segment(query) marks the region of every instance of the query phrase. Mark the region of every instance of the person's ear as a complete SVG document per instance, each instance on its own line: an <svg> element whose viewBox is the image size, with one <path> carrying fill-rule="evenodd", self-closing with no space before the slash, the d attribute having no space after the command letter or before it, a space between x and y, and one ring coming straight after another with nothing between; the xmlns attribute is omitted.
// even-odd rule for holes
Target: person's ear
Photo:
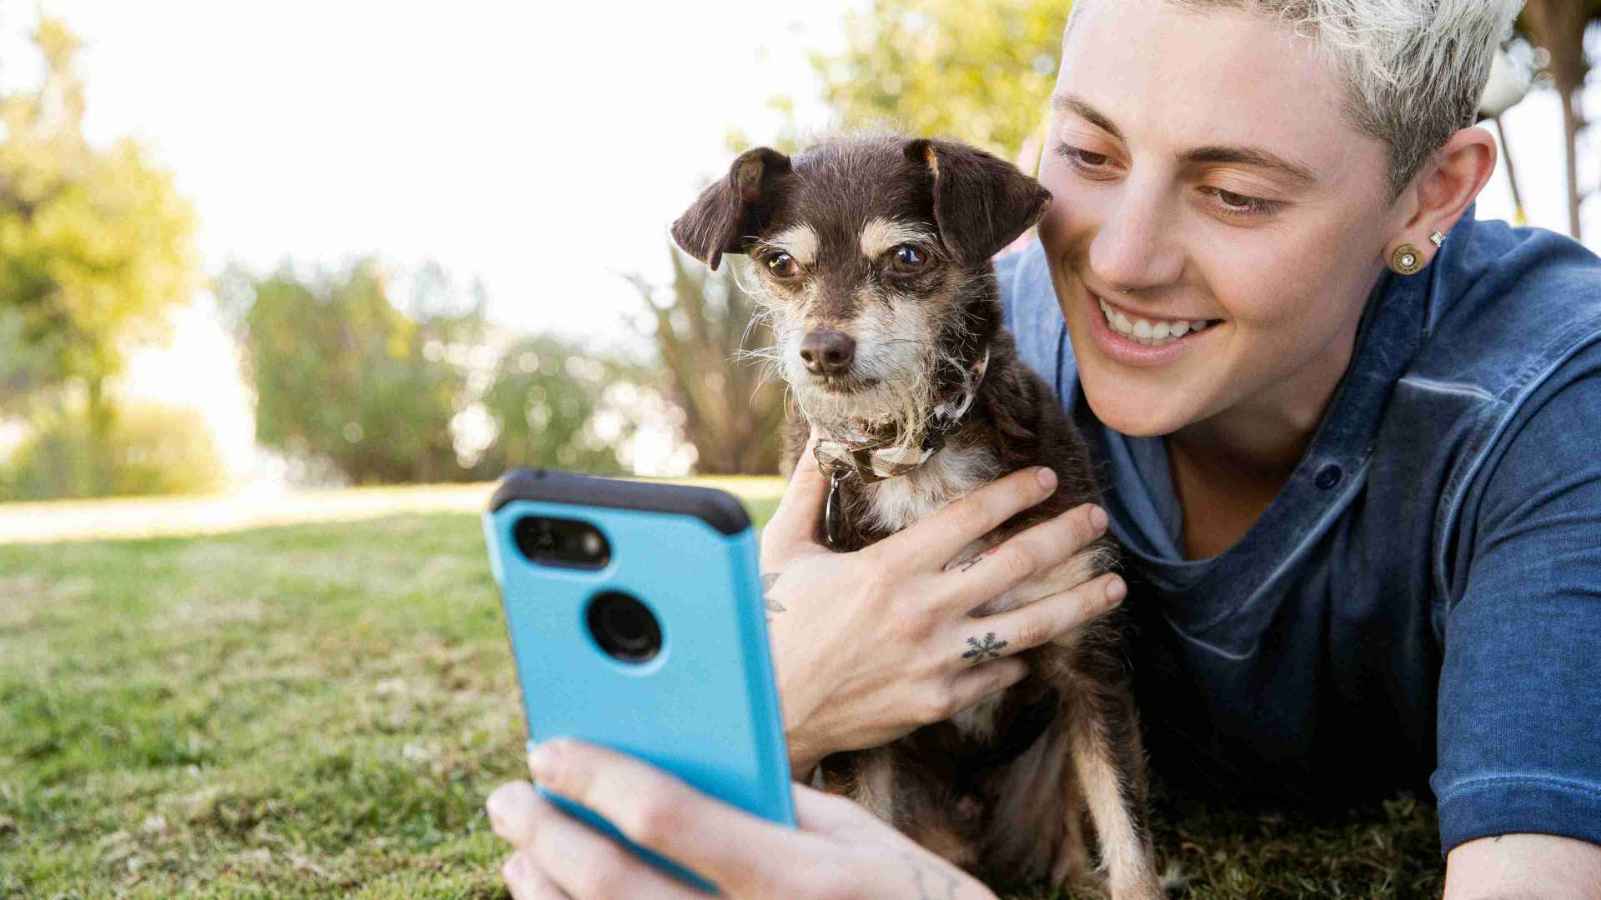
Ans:
<svg viewBox="0 0 1601 900"><path fill-rule="evenodd" d="M1434 239L1449 234L1494 173L1498 156L1496 141L1486 129L1476 126L1460 130L1435 154L1400 198L1402 217L1386 248L1386 263L1396 272L1410 274L1428 265L1439 251L1441 245Z"/></svg>
<svg viewBox="0 0 1601 900"><path fill-rule="evenodd" d="M760 147L745 152L734 161L727 176L709 186L686 212L672 225L671 233L679 247L715 271L724 253L743 253L771 216L773 187L776 181L792 170L789 157L767 147Z"/></svg>
<svg viewBox="0 0 1601 900"><path fill-rule="evenodd" d="M977 148L955 142L919 139L911 141L905 147L906 158L927 168L933 181L933 212L941 241L959 263L966 265L982 265L1039 220L1051 202L1051 194L1038 183L1011 164Z"/></svg>

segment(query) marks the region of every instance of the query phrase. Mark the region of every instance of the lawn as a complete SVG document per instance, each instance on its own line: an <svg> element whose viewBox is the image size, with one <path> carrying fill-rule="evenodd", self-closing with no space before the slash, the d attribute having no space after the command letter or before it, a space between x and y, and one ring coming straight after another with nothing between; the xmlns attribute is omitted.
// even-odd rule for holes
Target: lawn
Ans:
<svg viewBox="0 0 1601 900"><path fill-rule="evenodd" d="M476 515L456 512L394 515L362 521L279 526L200 536L0 545L0 897L217 896L503 897L495 874L502 852L481 811L483 798L500 781L521 775L521 726L514 675ZM1431 809L1403 798L1329 822L1160 805L1157 826L1162 859L1180 863L1193 898L1437 896L1441 873ZM772 484L740 485L759 520L775 506Z"/></svg>

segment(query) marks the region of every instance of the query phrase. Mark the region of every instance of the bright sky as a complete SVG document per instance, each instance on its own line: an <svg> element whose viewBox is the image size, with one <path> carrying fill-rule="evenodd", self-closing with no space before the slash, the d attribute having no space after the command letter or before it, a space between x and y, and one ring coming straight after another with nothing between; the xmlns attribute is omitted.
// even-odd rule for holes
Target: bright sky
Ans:
<svg viewBox="0 0 1601 900"><path fill-rule="evenodd" d="M173 0L156 4L93 0L48 2L84 38L90 133L103 139L130 133L149 145L200 209L202 250L209 268L233 259L268 268L284 257L326 261L369 252L403 263L434 257L460 275L486 278L496 317L511 325L597 334L616 327L618 311L641 302L616 272L660 270L666 257L667 227L704 179L727 163L724 135L733 125L760 139L777 124L764 103L776 93L814 97L806 50L835 43L846 0L819 0L763 16L736 2L514 4L495 0L460 0L451 4L304 0L256 3Z"/></svg>
<svg viewBox="0 0 1601 900"><path fill-rule="evenodd" d="M641 311L641 299L620 273L665 278L669 224L730 158L724 137L735 127L756 141L773 137L781 122L766 104L776 94L793 96L806 123L825 125L806 53L839 45L846 0L816 0L762 15L737 2L519 4L482 0L437 4L286 0L269 4L181 0L152 4L97 0L47 0L45 8L63 17L86 43L80 66L88 88L88 131L96 141L131 135L147 145L199 211L199 246L208 273L237 260L261 271L286 258L331 263L370 253L405 266L434 258L460 277L485 279L495 320L519 329L564 331L603 342L637 342L622 320ZM172 348L141 354L132 367L130 393L205 408L236 466L249 466L251 425L227 347L204 300L178 317ZM33 22L8 3L0 56L8 83L31 78L31 54L20 42Z"/></svg>
<svg viewBox="0 0 1601 900"><path fill-rule="evenodd" d="M840 45L844 11L861 0L814 0L761 13L737 2L516 4L495 0L462 0L446 5L344 0L281 0L272 4L186 0L45 0L83 39L91 138L136 137L147 145L199 211L199 243L208 273L234 260L262 270L285 258L331 263L369 252L406 266L433 257L461 278L484 277L496 320L521 329L554 329L603 341L631 342L623 317L636 314L642 301L618 273L664 274L669 223L729 158L724 135L736 128L757 141L772 136L779 124L766 102L777 93L796 98L805 125L826 125L806 53ZM173 347L135 360L130 392L206 409L237 465L248 456L250 424L238 380L224 376L233 359L203 300L178 318ZM1562 230L1566 222L1555 96L1538 92L1507 117L1532 223ZM15 63L29 15L13 2L0 23L0 76L10 83L28 73ZM1500 173L1480 202L1480 217L1508 218L1512 204ZM1601 218L1591 217L1591 233L1601 238Z"/></svg>

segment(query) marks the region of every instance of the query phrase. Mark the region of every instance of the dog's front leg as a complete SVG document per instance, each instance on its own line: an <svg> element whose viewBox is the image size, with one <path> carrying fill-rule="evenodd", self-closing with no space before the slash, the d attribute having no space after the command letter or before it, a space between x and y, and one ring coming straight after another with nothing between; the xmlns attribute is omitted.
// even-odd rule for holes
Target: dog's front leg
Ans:
<svg viewBox="0 0 1601 900"><path fill-rule="evenodd" d="M1073 769L1096 832L1103 871L1113 900L1161 900L1166 897L1156 870L1154 852L1145 815L1145 781L1141 743L1132 699L1125 686L1081 678L1075 680L1069 707L1069 740ZM1072 873L1074 847L1064 847L1053 873L1053 883L1062 884Z"/></svg>

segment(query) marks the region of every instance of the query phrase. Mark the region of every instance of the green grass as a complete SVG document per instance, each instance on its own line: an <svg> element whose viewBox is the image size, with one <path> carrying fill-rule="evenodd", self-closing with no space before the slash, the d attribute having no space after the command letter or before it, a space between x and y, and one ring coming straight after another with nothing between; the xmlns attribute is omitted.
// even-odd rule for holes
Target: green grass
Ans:
<svg viewBox="0 0 1601 900"><path fill-rule="evenodd" d="M516 683L475 515L401 515L365 522L271 528L198 538L0 546L0 897L214 896L502 897L496 872L503 851L481 811L483 798L499 781L523 775ZM1436 896L1441 882L1432 811L1400 800L1329 823L1165 806L1158 825L1163 860L1176 860L1190 876L1189 897ZM752 504L758 519L772 514L771 491Z"/></svg>

